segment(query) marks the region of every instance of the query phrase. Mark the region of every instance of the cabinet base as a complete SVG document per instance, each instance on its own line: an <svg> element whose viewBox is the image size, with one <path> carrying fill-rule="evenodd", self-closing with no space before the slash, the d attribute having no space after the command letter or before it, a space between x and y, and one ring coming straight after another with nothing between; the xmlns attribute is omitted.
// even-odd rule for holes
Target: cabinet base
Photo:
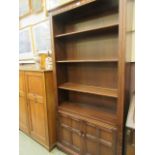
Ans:
<svg viewBox="0 0 155 155"><path fill-rule="evenodd" d="M59 149L64 152L68 154L69 155L81 155L79 153L75 152L67 147L58 142L57 145L58 149Z"/></svg>
<svg viewBox="0 0 155 155"><path fill-rule="evenodd" d="M49 146L45 144L39 142L39 141L34 138L29 134L20 129L18 130L23 133L27 136L32 139L39 144L45 148L50 152L55 146L56 148L56 143L53 144Z"/></svg>

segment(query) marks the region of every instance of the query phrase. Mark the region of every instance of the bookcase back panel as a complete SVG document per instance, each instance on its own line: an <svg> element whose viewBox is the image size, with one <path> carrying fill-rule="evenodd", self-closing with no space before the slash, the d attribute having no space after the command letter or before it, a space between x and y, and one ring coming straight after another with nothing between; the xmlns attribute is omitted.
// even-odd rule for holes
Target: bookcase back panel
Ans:
<svg viewBox="0 0 155 155"><path fill-rule="evenodd" d="M117 63L88 63L84 64L84 63L82 64L76 64L68 65L67 69L68 75L68 81L66 82L69 82L81 84L95 86L107 88L117 88Z"/></svg>
<svg viewBox="0 0 155 155"><path fill-rule="evenodd" d="M56 54L57 61L60 60L87 60L94 59L98 60L103 59L117 59L118 57L118 37L117 33L113 34L109 34L103 35L102 34L95 36L89 36L78 38L74 38L58 41L60 42L56 44L62 45L57 48L57 56ZM63 42L66 45L64 46L63 47Z"/></svg>
<svg viewBox="0 0 155 155"><path fill-rule="evenodd" d="M95 28L103 27L115 24L119 23L118 22L118 15L117 11L116 13L107 12L106 14L102 15L95 14L92 16L87 17L80 19L76 19L75 17L67 23L66 22L64 26L63 24L63 27L58 24L60 26L58 26L59 28L56 32L56 34L60 34L72 32L87 30Z"/></svg>
<svg viewBox="0 0 155 155"><path fill-rule="evenodd" d="M58 96L59 94L58 102L59 106L62 102L64 102L69 100L69 94L67 90L58 90Z"/></svg>
<svg viewBox="0 0 155 155"><path fill-rule="evenodd" d="M64 60L62 59L66 58L66 53L65 46L65 42L61 41L62 40L57 40L55 43L55 52L54 50L55 54L55 57L56 61L59 60Z"/></svg>
<svg viewBox="0 0 155 155"><path fill-rule="evenodd" d="M68 65L57 65L57 82L58 86L63 83L67 82L68 80L67 66Z"/></svg>
<svg viewBox="0 0 155 155"><path fill-rule="evenodd" d="M54 20L57 26L55 29L56 34L66 33L67 32L76 31L80 30L87 29L99 26L103 26L111 24L118 22L118 0L103 0L105 1L95 2L97 3L87 5L82 7L78 9L72 10L62 14L58 15L54 17Z"/></svg>
<svg viewBox="0 0 155 155"><path fill-rule="evenodd" d="M95 95L84 93L77 92L65 90L59 90L59 104L61 107L61 103L67 103L65 102L72 103L73 106L78 106L85 109L93 109L96 113L97 115L97 111L98 112L103 112L101 111L106 112L114 114L116 113L117 103L117 99L115 98L106 97L97 95Z"/></svg>
<svg viewBox="0 0 155 155"><path fill-rule="evenodd" d="M89 106L87 107L93 108L99 111L103 111L102 110L111 112L115 113L116 108L117 104L117 99L113 98L106 97L102 96L95 95L83 93L73 92L69 91L69 100L72 102L82 103L84 104L80 104L86 107Z"/></svg>
<svg viewBox="0 0 155 155"><path fill-rule="evenodd" d="M97 63L82 63L64 64L66 65L58 64L57 67L58 85L58 86L64 83L69 82L74 83L87 85L100 87L107 88L117 89L118 74L117 63L106 63L101 62Z"/></svg>

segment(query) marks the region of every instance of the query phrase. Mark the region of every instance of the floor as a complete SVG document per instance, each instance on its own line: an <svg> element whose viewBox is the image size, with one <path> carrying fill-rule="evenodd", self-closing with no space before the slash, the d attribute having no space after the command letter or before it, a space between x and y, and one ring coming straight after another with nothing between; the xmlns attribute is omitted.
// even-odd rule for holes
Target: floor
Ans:
<svg viewBox="0 0 155 155"><path fill-rule="evenodd" d="M20 130L19 135L19 155L68 155L60 151L56 148L55 148L50 152L47 150L42 146L41 145L30 138L22 132Z"/></svg>

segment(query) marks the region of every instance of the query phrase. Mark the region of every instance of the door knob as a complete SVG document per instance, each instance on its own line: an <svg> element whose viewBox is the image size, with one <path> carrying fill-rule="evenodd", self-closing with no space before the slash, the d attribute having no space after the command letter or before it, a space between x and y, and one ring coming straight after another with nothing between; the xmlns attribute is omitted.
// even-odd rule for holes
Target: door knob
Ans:
<svg viewBox="0 0 155 155"><path fill-rule="evenodd" d="M85 137L85 136L84 132L81 132L81 136L84 137Z"/></svg>

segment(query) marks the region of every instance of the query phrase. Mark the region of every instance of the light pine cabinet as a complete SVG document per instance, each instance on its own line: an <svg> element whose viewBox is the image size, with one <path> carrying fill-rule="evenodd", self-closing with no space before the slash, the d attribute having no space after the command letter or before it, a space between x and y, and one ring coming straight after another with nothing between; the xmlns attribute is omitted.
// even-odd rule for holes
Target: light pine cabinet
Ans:
<svg viewBox="0 0 155 155"><path fill-rule="evenodd" d="M55 120L55 99L53 82L53 78L52 71L44 71L40 70L42 71L20 71L20 81L23 76L23 82L25 86L25 92L26 96L24 101L26 110L23 112L21 112L21 107L20 110L20 129L25 132L23 129L22 121L23 117L24 117L27 123L27 129L30 136L49 150L55 145L56 140L56 136L55 129L56 131ZM24 103L20 101L20 106Z"/></svg>

